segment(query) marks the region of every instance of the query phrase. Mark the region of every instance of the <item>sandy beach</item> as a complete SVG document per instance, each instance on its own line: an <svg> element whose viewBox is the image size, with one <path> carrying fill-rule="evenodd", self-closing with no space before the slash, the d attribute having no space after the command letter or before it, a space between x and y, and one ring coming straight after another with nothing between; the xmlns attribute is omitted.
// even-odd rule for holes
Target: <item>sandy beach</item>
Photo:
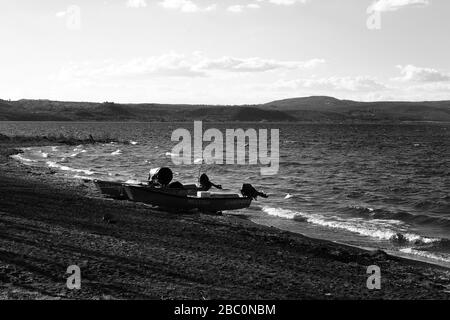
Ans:
<svg viewBox="0 0 450 320"><path fill-rule="evenodd" d="M89 181L69 180L56 176L51 169L39 169L24 165L10 158L16 148L31 145L44 145L47 141L21 142L11 140L0 142L0 299L450 299L450 270L427 264L390 256L380 251L371 252L261 226L238 217L205 215L196 213L182 214L171 214L137 203L104 199ZM381 290L370 290L366 287L367 269L371 264L381 267ZM78 265L81 270L81 290L70 290L66 288L67 268L71 265Z"/></svg>

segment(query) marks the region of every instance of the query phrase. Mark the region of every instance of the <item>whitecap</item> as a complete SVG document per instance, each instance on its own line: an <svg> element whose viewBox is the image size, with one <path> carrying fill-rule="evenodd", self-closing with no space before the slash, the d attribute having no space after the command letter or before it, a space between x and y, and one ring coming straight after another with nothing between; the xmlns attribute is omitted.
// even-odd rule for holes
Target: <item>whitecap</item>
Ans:
<svg viewBox="0 0 450 320"><path fill-rule="evenodd" d="M166 152L165 155L168 156L174 157L179 156L177 154L169 152Z"/></svg>
<svg viewBox="0 0 450 320"><path fill-rule="evenodd" d="M262 210L263 211L267 214L273 216L275 216L287 219L294 219L297 215L301 215L300 214L287 209L277 208L263 207Z"/></svg>
<svg viewBox="0 0 450 320"><path fill-rule="evenodd" d="M114 173L108 172L108 176L115 176L116 177L121 175L118 173Z"/></svg>
<svg viewBox="0 0 450 320"><path fill-rule="evenodd" d="M81 154L84 153L88 152L86 151L88 150L82 149L83 150L78 149L78 152L76 152L70 155L71 158L76 157Z"/></svg>
<svg viewBox="0 0 450 320"><path fill-rule="evenodd" d="M88 180L94 180L94 178L81 175L79 175L75 174L77 175L72 176L77 179Z"/></svg>
<svg viewBox="0 0 450 320"><path fill-rule="evenodd" d="M399 250L404 253L419 256L428 259L440 261L448 263L450 262L450 257L446 257L428 252L411 248L403 248Z"/></svg>
<svg viewBox="0 0 450 320"><path fill-rule="evenodd" d="M81 169L77 169L62 165L52 161L47 161L46 164L51 168L56 168L60 170L67 171L83 173L87 175L91 175L95 173L95 172L89 170Z"/></svg>
<svg viewBox="0 0 450 320"><path fill-rule="evenodd" d="M48 157L48 153L43 151L44 150L39 150L38 153L41 157L46 158Z"/></svg>
<svg viewBox="0 0 450 320"><path fill-rule="evenodd" d="M17 155L13 155L10 157L21 162L27 163L34 162L38 162L35 160L29 159L24 157L19 154L15 154Z"/></svg>
<svg viewBox="0 0 450 320"><path fill-rule="evenodd" d="M122 154L122 151L119 149L117 149L117 150L111 153L111 155L118 155Z"/></svg>

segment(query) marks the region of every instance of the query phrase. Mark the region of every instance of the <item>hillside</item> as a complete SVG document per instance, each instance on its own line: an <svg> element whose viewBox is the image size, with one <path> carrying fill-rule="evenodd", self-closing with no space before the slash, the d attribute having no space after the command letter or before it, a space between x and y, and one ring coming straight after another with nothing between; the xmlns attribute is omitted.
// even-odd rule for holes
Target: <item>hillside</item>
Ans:
<svg viewBox="0 0 450 320"><path fill-rule="evenodd" d="M0 100L0 121L150 121L191 121L195 120L214 121L298 121L331 123L352 122L386 122L409 121L441 121L450 122L450 101L410 102L363 102L344 100L323 96L286 99L258 105L243 105L231 106L209 105L155 104L122 104L110 102L99 103L85 102L67 102L44 100L24 100L12 101Z"/></svg>

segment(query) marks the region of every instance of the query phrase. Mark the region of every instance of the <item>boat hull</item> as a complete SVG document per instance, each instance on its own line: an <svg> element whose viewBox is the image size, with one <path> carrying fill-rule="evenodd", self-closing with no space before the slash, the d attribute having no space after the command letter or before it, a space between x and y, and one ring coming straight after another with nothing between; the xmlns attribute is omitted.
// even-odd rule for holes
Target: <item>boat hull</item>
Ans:
<svg viewBox="0 0 450 320"><path fill-rule="evenodd" d="M250 206L252 199L244 197L234 198L196 198L192 197L192 198L188 197L187 202L192 206L202 211L207 212L215 212L231 210L236 210L246 208Z"/></svg>
<svg viewBox="0 0 450 320"><path fill-rule="evenodd" d="M124 189L124 187L123 183L119 182L107 181L98 180L94 180L94 183L99 191L104 195L111 198L117 199L121 199L123 200L128 199L128 197Z"/></svg>
<svg viewBox="0 0 450 320"><path fill-rule="evenodd" d="M252 200L251 198L237 196L235 197L208 197L202 198L188 195L187 190L171 190L167 189L163 191L153 188L138 186L124 185L125 192L130 200L141 202L160 207L182 210L188 210L197 209L206 212L215 212L240 209L249 207Z"/></svg>

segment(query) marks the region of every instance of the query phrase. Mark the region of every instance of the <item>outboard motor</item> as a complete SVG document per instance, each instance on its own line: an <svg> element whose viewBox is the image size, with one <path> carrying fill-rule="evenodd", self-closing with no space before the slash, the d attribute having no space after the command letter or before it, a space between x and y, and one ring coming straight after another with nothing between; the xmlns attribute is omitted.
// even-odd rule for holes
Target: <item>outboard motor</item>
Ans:
<svg viewBox="0 0 450 320"><path fill-rule="evenodd" d="M151 177L151 182L160 184L162 186L166 186L171 182L173 178L173 174L171 169L166 167L161 167L163 168L158 169L155 174Z"/></svg>
<svg viewBox="0 0 450 320"><path fill-rule="evenodd" d="M264 198L268 198L268 195L262 192L257 191L251 184L243 184L241 191L241 194L245 197L249 197L256 200L258 195Z"/></svg>
<svg viewBox="0 0 450 320"><path fill-rule="evenodd" d="M221 185L217 185L211 182L208 176L204 173L200 176L199 181L201 189L201 190L206 191L210 190L210 188L214 186L214 187L218 189L222 189L222 187Z"/></svg>

